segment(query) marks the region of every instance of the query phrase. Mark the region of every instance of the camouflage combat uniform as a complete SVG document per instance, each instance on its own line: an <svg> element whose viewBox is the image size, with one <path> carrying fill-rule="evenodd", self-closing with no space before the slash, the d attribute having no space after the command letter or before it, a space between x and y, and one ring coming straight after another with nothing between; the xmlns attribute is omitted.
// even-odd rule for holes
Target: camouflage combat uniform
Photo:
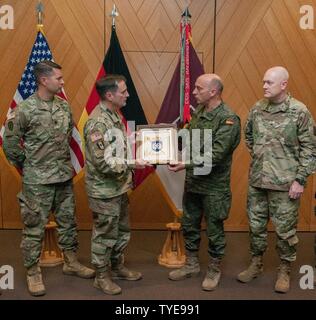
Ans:
<svg viewBox="0 0 316 320"><path fill-rule="evenodd" d="M196 129L200 129L202 134L200 138L201 152L202 157L207 155L212 158L212 164L211 173L204 175L196 175L194 172L194 156L191 155L191 163L186 165L185 190L183 200L183 211L182 224L186 250L192 252L198 252L200 241L200 226L203 212L207 226L207 234L209 243L208 250L211 257L220 259L224 255L225 243L225 239L223 222L228 216L231 204L230 178L231 172L232 156L233 152L240 142L240 119L223 101L220 105L210 112L206 112L204 106L198 106L194 113L189 125L190 136L192 139L192 130ZM203 129L212 129L212 147L208 150L204 150L203 144L204 138L203 133Z"/></svg>
<svg viewBox="0 0 316 320"><path fill-rule="evenodd" d="M315 169L315 141L312 116L304 104L293 98L289 95L283 103L277 104L270 103L265 99L258 101L249 113L245 128L246 143L252 157L249 175L248 201L247 206L250 230L251 255L256 256L261 256L267 248L267 224L270 216L275 227L277 235L277 250L281 260L290 262L296 260L296 251L295 246L298 242L296 231L298 217L299 199L290 199L288 194L291 185L295 180L304 186L308 177Z"/></svg>
<svg viewBox="0 0 316 320"><path fill-rule="evenodd" d="M108 271L111 265L117 264L122 256L130 238L130 233L128 217L128 201L127 192L132 186L132 171L130 167L127 163L127 148L129 148L126 138L126 130L121 118L117 112L112 112L101 102L93 111L85 125L84 131L86 162L85 166L86 178L86 188L89 200L89 206L93 213L92 250L92 263L96 267L98 272ZM112 137L113 129L122 134ZM123 154L117 154L119 148Z"/></svg>
<svg viewBox="0 0 316 320"><path fill-rule="evenodd" d="M62 249L75 251L78 245L74 209L74 200L72 180L74 172L71 162L69 144L73 127L72 115L68 103L56 95L52 101L47 102L40 99L36 93L18 105L8 116L4 135L3 148L7 158L12 164L23 171L22 183L22 190L18 195L21 211L21 215L24 226L21 247L23 254L25 267L29 268L38 262L41 251L41 246L50 211L54 211L57 224L57 229L59 236L58 243Z"/></svg>

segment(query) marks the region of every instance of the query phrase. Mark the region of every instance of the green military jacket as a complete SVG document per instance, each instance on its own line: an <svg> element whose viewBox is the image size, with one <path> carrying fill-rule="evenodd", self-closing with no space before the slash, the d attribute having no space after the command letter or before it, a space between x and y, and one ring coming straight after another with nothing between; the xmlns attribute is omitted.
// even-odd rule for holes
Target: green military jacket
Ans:
<svg viewBox="0 0 316 320"><path fill-rule="evenodd" d="M87 194L90 197L103 199L110 198L120 195L128 191L132 186L132 172L131 167L127 164L129 143L127 141L127 136L125 127L119 114L110 110L101 102L93 111L90 115L84 127L85 153L86 158L85 163L85 178Z"/></svg>
<svg viewBox="0 0 316 320"><path fill-rule="evenodd" d="M284 191L288 191L294 180L297 180L300 184L304 185L308 176L315 170L315 146L314 123L312 116L304 104L289 95L283 103L279 104L273 104L265 99L258 101L250 111L245 127L245 133L246 143L252 157L249 175L249 182L251 186L268 189Z"/></svg>
<svg viewBox="0 0 316 320"><path fill-rule="evenodd" d="M214 191L230 191L230 178L233 152L240 142L240 119L223 101L220 105L210 112L206 111L204 106L199 105L195 111L189 124L190 140L191 148L190 163L186 165L185 191L203 194L208 194ZM197 162L204 157L211 164L210 173L205 175L198 175L194 173L194 168L198 167ZM193 142L192 138L192 129L201 129L199 155L194 155L192 147ZM211 141L210 147L205 151L203 129L211 129Z"/></svg>
<svg viewBox="0 0 316 320"><path fill-rule="evenodd" d="M57 96L50 102L46 102L40 99L36 93L35 93L15 107L8 116L6 123L3 142L3 149L8 160L17 167L23 170L23 182L27 184L49 184L67 181L73 177L74 171L71 161L69 144L72 135L73 125L72 114L67 101Z"/></svg>

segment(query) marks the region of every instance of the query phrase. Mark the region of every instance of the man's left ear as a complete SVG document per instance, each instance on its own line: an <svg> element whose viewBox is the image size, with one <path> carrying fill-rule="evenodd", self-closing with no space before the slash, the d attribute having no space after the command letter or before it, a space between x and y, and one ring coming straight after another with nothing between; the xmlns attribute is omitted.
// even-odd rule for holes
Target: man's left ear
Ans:
<svg viewBox="0 0 316 320"><path fill-rule="evenodd" d="M45 86L47 78L47 77L42 76L41 78L40 76L39 83L44 86Z"/></svg>
<svg viewBox="0 0 316 320"><path fill-rule="evenodd" d="M111 101L112 99L112 94L109 90L108 92L106 92L105 96L107 99L107 100Z"/></svg>
<svg viewBox="0 0 316 320"><path fill-rule="evenodd" d="M287 86L288 82L289 81L286 80L282 81L281 85L283 86L281 87L285 89Z"/></svg>

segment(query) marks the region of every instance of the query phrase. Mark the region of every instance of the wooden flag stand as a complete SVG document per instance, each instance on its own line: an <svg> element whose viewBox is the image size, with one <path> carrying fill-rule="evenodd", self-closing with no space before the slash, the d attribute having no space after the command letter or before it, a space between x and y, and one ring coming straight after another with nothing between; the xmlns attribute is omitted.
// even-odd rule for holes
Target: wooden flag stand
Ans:
<svg viewBox="0 0 316 320"><path fill-rule="evenodd" d="M57 224L52 220L51 219L45 227L45 234L43 243L42 247L42 251L39 262L40 266L45 267L53 267L61 264L64 262L63 257L63 255L58 245L56 235L56 230Z"/></svg>
<svg viewBox="0 0 316 320"><path fill-rule="evenodd" d="M162 252L157 259L159 264L169 268L178 268L182 267L185 263L186 258L185 253L183 236L181 230L181 224L177 219L182 217L182 211L178 210L174 204L159 178L157 176L156 180L157 186L160 190L164 198L173 212L175 216L174 222L168 223L166 225L168 231L167 238L163 246Z"/></svg>
<svg viewBox="0 0 316 320"><path fill-rule="evenodd" d="M185 263L186 259L184 249L184 242L183 237L181 231L181 224L177 221L177 217L174 222L166 224L167 230L168 228L168 233L167 238L163 247L162 252L159 256L158 260L159 264L171 268L178 268L182 267Z"/></svg>

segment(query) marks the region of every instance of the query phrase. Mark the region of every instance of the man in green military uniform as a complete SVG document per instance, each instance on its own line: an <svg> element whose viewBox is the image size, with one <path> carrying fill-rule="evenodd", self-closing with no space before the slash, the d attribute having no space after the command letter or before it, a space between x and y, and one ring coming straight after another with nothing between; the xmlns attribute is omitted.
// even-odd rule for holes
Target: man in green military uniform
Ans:
<svg viewBox="0 0 316 320"><path fill-rule="evenodd" d="M229 213L231 201L230 178L233 152L240 142L240 119L222 100L221 95L224 87L221 80L216 74L204 74L197 79L193 93L198 103L197 107L189 124L189 129L191 141L190 148L194 150L194 146L199 145L199 149L190 156L190 163L170 165L169 169L175 172L186 168L185 188L183 200L183 210L182 225L186 251L186 263L182 268L170 272L169 279L174 280L181 280L199 274L200 270L198 258L198 253L200 242L200 225L203 212L207 223L208 251L210 260L205 278L202 284L203 290L210 291L216 288L221 277L220 265L226 244L223 224ZM200 141L194 140L196 130L201 130ZM205 139L206 130L212 130L209 138Z"/></svg>
<svg viewBox="0 0 316 320"><path fill-rule="evenodd" d="M21 245L24 261L24 265L27 269L27 279L28 289L31 295L37 296L45 294L45 289L42 279L41 271L38 265L46 225L50 212L54 211L59 236L58 241L59 245L63 251L65 261L63 269L64 274L76 275L83 278L92 278L96 272L78 263L76 256L76 251L78 247L76 225L74 212L75 208L72 179L74 171L71 163L69 143L72 135L73 123L71 111L67 102L55 95L61 91L64 83L60 65L50 61L42 61L35 66L34 73L38 86L38 91L19 104L7 117L3 143L3 148L7 158L11 163L23 172L22 181L22 190L18 195L24 227Z"/></svg>
<svg viewBox="0 0 316 320"><path fill-rule="evenodd" d="M290 287L290 263L296 259L296 246L298 239L296 232L298 217L299 200L303 192L307 177L315 170L315 142L313 125L314 121L309 111L305 105L288 94L287 89L289 75L287 70L283 67L274 67L267 70L263 79L264 99L258 101L250 111L245 127L245 133L246 143L252 158L249 175L248 203L247 207L250 230L250 250L252 257L249 267L238 275L238 280L244 283L251 281L263 271L262 257L267 247L267 224L270 216L275 227L277 238L276 248L281 261L275 285L275 292L286 293Z"/></svg>
<svg viewBox="0 0 316 320"><path fill-rule="evenodd" d="M128 199L127 192L132 188L132 167L142 168L143 164L138 162L133 167L125 128L119 110L124 106L129 95L127 90L125 77L118 75L109 75L97 81L96 88L101 100L90 115L85 125L84 130L86 161L85 167L86 173L86 187L90 208L93 213L93 226L91 246L92 263L96 269L96 277L94 283L94 287L101 289L104 293L113 295L121 293L121 288L112 279L138 280L142 277L141 273L127 269L124 265L124 258L123 251L127 247L130 237L130 233L128 217Z"/></svg>

